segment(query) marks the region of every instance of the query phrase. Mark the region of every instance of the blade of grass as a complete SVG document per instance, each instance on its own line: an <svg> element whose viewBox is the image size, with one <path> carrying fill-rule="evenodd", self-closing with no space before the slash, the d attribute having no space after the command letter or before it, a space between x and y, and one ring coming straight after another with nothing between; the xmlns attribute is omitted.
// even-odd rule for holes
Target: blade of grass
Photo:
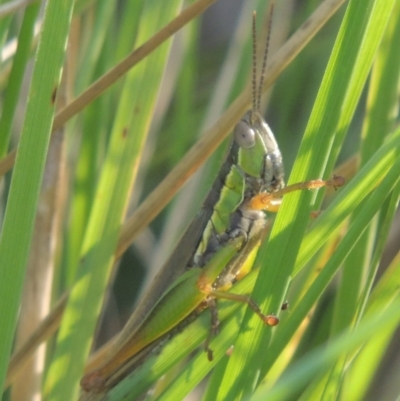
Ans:
<svg viewBox="0 0 400 401"><path fill-rule="evenodd" d="M18 40L18 46L16 51L4 101L0 123L0 157L4 156L8 148L11 131L12 122L14 118L23 77L25 69L30 53L34 25L40 6L39 4L31 4L25 11Z"/></svg>
<svg viewBox="0 0 400 401"><path fill-rule="evenodd" d="M285 347L322 293L334 276L338 269L357 239L366 228L365 220L372 218L380 208L384 200L390 193L391 188L395 185L398 175L397 169L392 167L389 173L386 169L386 172L393 175L386 181L385 185L374 191L362 210L363 215L352 225L334 253L299 303L294 308L286 319L282 327L278 327L278 332L272 341L271 346L265 360L266 370L269 370ZM342 200L357 196L362 198L368 196L361 188L357 189L353 187L343 192L326 211L329 212L331 207L340 212L342 205ZM380 179L377 173L374 180L369 168L364 168L360 173L360 177L364 175L364 184L378 183ZM325 226L322 220L311 228L305 238L304 242L314 237L313 232L317 225ZM387 160L387 166L391 165L399 152L390 152L392 157ZM400 138L399 133L393 138L396 142L391 142L392 145L399 143ZM382 155L379 151L371 161L378 159ZM329 219L335 221L335 213L331 213ZM350 209L354 210L358 205L354 202ZM319 246L312 249L315 253ZM350 211L349 209L346 215L349 215ZM387 146L386 151L390 150ZM369 181L372 177L373 181Z"/></svg>
<svg viewBox="0 0 400 401"><path fill-rule="evenodd" d="M369 156L384 139L385 135L393 125L393 110L397 105L396 85L394 83L399 81L400 68L399 70L400 61L397 49L397 44L400 38L399 19L400 6L396 3L384 38L375 62L371 77L371 83L368 96L368 112L364 127L362 153L361 161L366 160ZM353 363L349 373L349 379L344 381L344 386L341 392L344 398L355 400L364 399L371 383L393 333L375 333L379 338L366 345ZM398 203L398 188L387 202L383 205L378 222L370 236L375 235L374 251L365 273L367 277L357 307L357 321L363 316L365 305L369 299L371 289L375 279L389 231ZM377 312L387 307L387 303L374 310ZM365 255L371 245L365 244ZM386 289L387 295L394 292Z"/></svg>
<svg viewBox="0 0 400 401"><path fill-rule="evenodd" d="M356 311L358 307L358 298L360 294L361 288L356 288L357 285L362 285L363 281L361 277L368 273L364 271L370 252L368 249L370 239L366 235L351 254L343 271L342 283L337 296L336 311L332 328L332 333L338 332L352 322ZM381 3L377 2L373 4L372 17L368 22L369 26L365 41L360 49L360 53L364 52L371 61L379 44L384 32L392 10L394 1ZM379 131L369 131L370 135L366 142L374 143L378 146L383 140L385 132ZM368 146L368 151L364 150L361 152L362 156L362 164L366 162L375 148ZM360 58L359 62L364 65L370 65ZM364 76L366 76L368 70L364 71ZM369 138L372 136L378 139Z"/></svg>
<svg viewBox="0 0 400 401"><path fill-rule="evenodd" d="M29 6L31 2L32 3L38 1L36 0L14 0L2 5L0 8L0 18L2 18L8 15L13 13L18 10L26 6Z"/></svg>
<svg viewBox="0 0 400 401"><path fill-rule="evenodd" d="M65 43L68 35L73 6L73 0L61 0L57 2L49 2L46 8L41 36L34 69L23 130L18 149L17 162L14 170L0 242L0 293L3 301L0 302L1 330L2 341L0 343L0 385L3 386L6 370L16 323L19 301L21 293L25 269L28 258L32 232L46 155L54 113L54 101L61 74L65 51Z"/></svg>
<svg viewBox="0 0 400 401"><path fill-rule="evenodd" d="M357 323L355 318L359 310L359 302L366 284L364 278L370 274L375 275L371 270L374 267L370 265L373 249L372 245L375 241L377 232L376 225L371 224L369 228L359 240L348 256L343 267L341 282L336 293L335 306L331 330L331 335L333 336L348 327L353 326ZM370 26L368 30L370 35L366 36L364 45L359 49L372 56L380 42L392 12L394 2L389 2L381 3L377 2L373 5L372 18L368 23ZM330 400L337 397L341 390L342 382L345 373L347 357L343 355L329 374L329 379L324 388L322 400ZM373 144L379 145L383 140L386 132L380 131L366 131L364 135L368 134L361 149L361 164L365 163L368 159L373 151ZM358 210L356 210L352 219L357 219Z"/></svg>
<svg viewBox="0 0 400 401"><path fill-rule="evenodd" d="M74 228L68 231L65 247L65 269L68 276L66 286L71 286L75 277L85 231L93 202L98 171L98 160L102 160L108 140L107 129L109 120L104 110L99 110L105 101L111 97L110 90L97 102L92 103L83 114L82 140L81 139L72 199L70 207L71 213L69 224ZM103 50L106 35L111 36L110 25L114 16L115 3L111 1L103 1L98 3L99 7L96 10L96 17L91 35L86 41L86 47L80 48L82 60L76 72L78 80L75 86L78 91L88 86L94 79L101 68L109 68L109 64L103 65L107 62L99 58ZM99 60L96 64L87 62L87 60ZM78 47L81 43L74 44Z"/></svg>
<svg viewBox="0 0 400 401"><path fill-rule="evenodd" d="M98 185L82 248L81 260L75 285L71 291L60 329L56 349L46 382L45 392L48 400L61 399L65 400L76 399L79 389L78 382L81 375L88 352L113 262L113 256L132 183L135 178L143 145L148 131L154 105L169 49L169 43L166 43L128 74L115 119L105 161ZM175 0L167 5L154 1L147 1L143 9L137 41L141 43L155 31L175 16L181 5L181 0Z"/></svg>
<svg viewBox="0 0 400 401"><path fill-rule="evenodd" d="M336 339L329 346L322 349L317 349L291 367L272 389L264 388L260 388L253 397L249 398L253 401L259 401L267 399L270 401L279 401L291 398L303 385L303 384L322 372L327 370L331 364L335 362L344 352L349 352L360 346L370 338L370 333L378 326L382 332L390 332L397 326L400 318L400 313L399 309L400 305L398 298L395 303L381 315L371 317L360 325L354 332L347 332Z"/></svg>
<svg viewBox="0 0 400 401"><path fill-rule="evenodd" d="M378 331L374 335L371 341L367 343L352 362L351 367L347 366L346 377L341 393L344 397L354 400L360 400L365 399L367 391L371 388L371 384L386 350L394 333L390 331L384 332ZM398 206L400 190L399 183L394 190L392 196L387 200L382 208L387 213L383 213L382 221L380 228L377 232L378 239L371 265L373 267L368 278L359 308L358 319L362 321L369 317L380 313L388 307L398 294L398 289L392 285L384 290L386 295L384 304L379 305L379 309L375 306L368 309L366 316L363 315L364 309L364 303L368 301L368 297L379 265L392 221ZM396 275L392 274L391 280L398 282ZM394 270L389 268L389 272ZM396 269L398 272L398 263ZM389 297L393 297L390 301Z"/></svg>
<svg viewBox="0 0 400 401"><path fill-rule="evenodd" d="M321 175L323 169L327 167L327 175L331 174L332 166L342 142L366 78L379 38L371 38L368 28L372 30L368 23L370 18L376 23L380 22L381 15L371 16L371 11L375 2L371 1L369 6L365 3L350 2L348 9L320 90L291 177L290 182L298 182ZM313 194L301 192L289 195L284 199L281 212L276 219L269 244L265 249L265 266L276 266L276 268L265 269L254 290L253 297L257 301L268 296L260 308L269 312L278 310L284 299L284 293L301 241L300 233L304 232L309 213L309 203ZM259 365L263 364L259 356L259 349L265 349L265 344L269 342L270 331L264 329L248 310L242 326L249 332L241 337L236 345L240 352L232 354L224 380L220 388L219 399L238 399L251 392L257 376L261 380L264 375L258 376ZM379 3L384 7L390 10L391 3ZM365 42L365 38L370 38L370 50ZM366 51L358 52L362 43ZM274 242L279 237L279 246Z"/></svg>

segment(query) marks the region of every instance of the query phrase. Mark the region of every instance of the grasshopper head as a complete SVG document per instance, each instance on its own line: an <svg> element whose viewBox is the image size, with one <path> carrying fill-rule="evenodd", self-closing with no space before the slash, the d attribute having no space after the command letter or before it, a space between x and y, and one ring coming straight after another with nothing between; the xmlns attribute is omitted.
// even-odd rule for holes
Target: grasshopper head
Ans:
<svg viewBox="0 0 400 401"><path fill-rule="evenodd" d="M282 157L279 148L272 131L259 112L252 111L248 111L240 122L235 126L234 133L234 141L238 147L237 160L237 164L245 175L248 183L254 188L254 192L274 192L284 187L284 177Z"/></svg>
<svg viewBox="0 0 400 401"><path fill-rule="evenodd" d="M274 4L272 1L271 5L268 26L268 31L260 76L257 81L257 73L256 12L253 13L253 66L252 89L252 110L248 111L243 118L236 126L234 130L234 146L238 146L237 158L236 163L245 175L247 186L253 194L261 192L266 192L270 193L278 191L284 187L284 177L282 157L279 148L272 131L260 113L261 98L266 71L268 50L271 32L272 18Z"/></svg>

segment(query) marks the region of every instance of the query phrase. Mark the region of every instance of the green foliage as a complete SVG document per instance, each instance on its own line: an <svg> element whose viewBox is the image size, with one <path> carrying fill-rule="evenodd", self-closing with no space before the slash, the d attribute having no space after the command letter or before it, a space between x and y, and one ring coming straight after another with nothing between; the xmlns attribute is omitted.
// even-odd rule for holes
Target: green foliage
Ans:
<svg viewBox="0 0 400 401"><path fill-rule="evenodd" d="M17 158L11 175L2 180L3 215L0 242L0 375L4 379L16 330L30 314L22 295L23 279L50 285L41 302L50 308L68 291L69 299L54 315L58 323L46 331L47 357L38 386L45 400L76 400L80 381L94 337L110 336L103 327L119 325L140 291L141 271L159 268L206 195L226 148L226 142L177 196L178 184L168 187L167 172L182 162L185 181L198 166L187 164L188 148L201 149L197 137L209 128L230 104L245 97L248 106L251 91L246 87L251 69L251 11L256 8L260 27L269 11L265 1L246 2L238 14L238 23L229 43L200 44L200 16L185 25L173 44L169 39L107 89L102 89L97 100L84 101L83 110L65 123L57 151L49 147L52 120L61 121L51 101L63 66L63 78L57 92L57 110L61 110L125 57L148 40L189 4L151 0L125 2L108 0L77 2L71 26L69 17L73 11L70 0L49 1L38 40L33 39L32 26L39 17L35 2L24 11L20 33L12 22L14 16L1 20L2 37L19 38L20 44L12 59L12 72L4 62L1 69L4 100L0 126L0 148L3 157L17 144ZM287 195L256 261L256 268L233 288L234 293L251 294L265 313L279 314L280 322L276 328L265 327L249 309L228 301L219 301L220 334L213 339L214 361L208 362L201 346L210 331L207 311L169 341L159 354L151 356L142 366L108 392L107 400L136 399L166 373L164 381L156 387L151 400L181 400L210 373L202 400L266 399L271 400L372 400L377 390L382 401L399 391L396 373L382 363L399 320L399 247L388 252L389 233L398 206L400 167L400 130L396 130L399 71L400 5L394 0L351 0L336 13L278 79L266 115L280 145L286 166L293 166L288 183L344 175L347 183L322 203L325 191L300 191ZM281 45L273 43L276 37L285 38L316 9L315 0L294 10L290 0L276 2L269 61ZM152 224L135 225L131 232L124 220L142 203L157 206L173 196L173 200ZM34 64L26 108L17 109L17 100L24 102L22 79L30 56ZM98 324L103 301L130 297L127 304L104 308L103 325ZM37 254L48 254L48 273L37 273L26 265L43 265ZM167 186L168 194L149 201L148 194L159 184ZM48 189L42 176L54 170L61 172ZM118 275L112 270L122 251L126 251ZM143 233L132 249L126 250L136 235L137 226ZM3 175L12 157L7 155L0 163ZM115 279L114 289L128 288L128 295L111 291ZM289 311L280 311L283 301L289 300ZM310 212L322 209L322 213L311 221ZM228 123L233 126L242 116L235 114ZM40 225L43 211L51 225ZM95 395L84 395L83 400L104 399ZM387 380L380 388L374 383L383 376ZM224 352L234 343L234 351L229 358ZM385 271L377 274L386 253ZM347 169L336 167L345 158ZM16 380L13 373L7 380L7 386ZM23 121L20 138L18 124L12 121ZM218 144L226 133L221 127ZM17 340L14 352L21 346Z"/></svg>

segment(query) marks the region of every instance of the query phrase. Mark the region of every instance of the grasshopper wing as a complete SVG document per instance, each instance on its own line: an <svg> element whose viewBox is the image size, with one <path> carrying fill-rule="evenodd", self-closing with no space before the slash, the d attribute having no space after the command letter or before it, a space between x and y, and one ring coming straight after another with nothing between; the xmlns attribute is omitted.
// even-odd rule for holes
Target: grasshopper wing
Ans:
<svg viewBox="0 0 400 401"><path fill-rule="evenodd" d="M226 175L229 173L232 163L229 153L227 158L223 164L215 181L203 204L202 208L192 221L178 242L172 253L166 262L154 278L149 288L141 299L135 310L120 334L118 343L122 343L130 337L139 329L145 319L154 307L157 302L173 283L189 268L193 265L192 260L205 228L213 213L215 204L218 202L221 190L224 184Z"/></svg>

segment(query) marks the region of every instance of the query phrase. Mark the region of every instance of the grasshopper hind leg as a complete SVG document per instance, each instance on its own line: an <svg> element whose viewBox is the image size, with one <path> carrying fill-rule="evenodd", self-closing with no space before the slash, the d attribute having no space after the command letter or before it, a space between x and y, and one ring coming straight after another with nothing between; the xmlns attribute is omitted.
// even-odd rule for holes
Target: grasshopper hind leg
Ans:
<svg viewBox="0 0 400 401"><path fill-rule="evenodd" d="M206 302L208 307L210 311L211 319L210 329L207 337L204 344L204 349L207 354L208 361L213 361L213 351L210 347L210 343L213 337L217 335L219 331L220 321L218 315L218 310L216 301L215 297L216 298L223 298L245 303L259 316L266 325L273 326L277 325L279 323L279 319L273 314L269 315L264 315L258 306L250 297L241 295L215 291L216 292L211 293L215 298L208 298Z"/></svg>
<svg viewBox="0 0 400 401"><path fill-rule="evenodd" d="M211 321L209 333L205 341L204 346L205 352L207 353L207 357L209 361L213 361L213 352L209 345L213 337L217 335L219 331L220 321L218 315L218 310L216 302L217 301L213 298L209 298L208 300L207 298L207 303L210 313L211 317Z"/></svg>

